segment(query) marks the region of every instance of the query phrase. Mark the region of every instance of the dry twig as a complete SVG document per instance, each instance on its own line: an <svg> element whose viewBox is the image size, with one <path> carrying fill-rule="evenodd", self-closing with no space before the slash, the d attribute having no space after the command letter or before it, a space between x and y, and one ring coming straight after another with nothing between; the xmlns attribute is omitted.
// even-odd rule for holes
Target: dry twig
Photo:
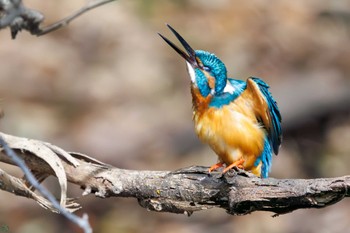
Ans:
<svg viewBox="0 0 350 233"><path fill-rule="evenodd" d="M21 158L16 154L12 148L10 148L1 135L0 138L0 148L9 159L16 165L20 167L24 174L29 184L39 191L43 197L37 195L28 187L27 187L23 181L19 179L9 175L0 169L0 188L6 191L21 195L24 195L31 198L35 200L45 208L50 208L58 212L77 225L83 229L85 233L92 233L91 227L88 221L88 217L85 213L82 218L79 217L71 213L64 207L60 206L59 202L55 198L47 189L42 186L29 169ZM62 203L62 197L61 200ZM64 202L65 205L65 199Z"/></svg>

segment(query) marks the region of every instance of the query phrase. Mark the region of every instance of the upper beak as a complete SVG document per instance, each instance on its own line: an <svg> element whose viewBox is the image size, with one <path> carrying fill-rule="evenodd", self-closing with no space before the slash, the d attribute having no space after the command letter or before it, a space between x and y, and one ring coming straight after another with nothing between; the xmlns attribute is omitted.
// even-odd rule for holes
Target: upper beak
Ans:
<svg viewBox="0 0 350 233"><path fill-rule="evenodd" d="M181 36L168 24L166 24L169 29L170 29L180 42L183 46L187 52L188 53L186 53L165 37L159 33L158 33L165 41L168 44L181 56L189 63L195 68L195 67L199 67L199 65L196 59L195 51L191 48L189 44L184 40L182 36Z"/></svg>

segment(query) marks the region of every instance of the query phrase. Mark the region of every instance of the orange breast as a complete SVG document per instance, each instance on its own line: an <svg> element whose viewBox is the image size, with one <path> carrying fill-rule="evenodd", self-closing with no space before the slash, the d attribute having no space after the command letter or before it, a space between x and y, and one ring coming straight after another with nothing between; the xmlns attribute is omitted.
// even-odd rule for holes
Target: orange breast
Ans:
<svg viewBox="0 0 350 233"><path fill-rule="evenodd" d="M201 140L210 145L212 149L216 152L220 160L229 165L243 157L245 161L243 165L246 170L250 170L254 169L254 165L256 158L263 152L265 132L256 119L252 106L251 97L248 92L243 92L242 95L228 105L219 108L209 107L196 109L194 106L194 114L193 118L195 123L195 129L197 134Z"/></svg>

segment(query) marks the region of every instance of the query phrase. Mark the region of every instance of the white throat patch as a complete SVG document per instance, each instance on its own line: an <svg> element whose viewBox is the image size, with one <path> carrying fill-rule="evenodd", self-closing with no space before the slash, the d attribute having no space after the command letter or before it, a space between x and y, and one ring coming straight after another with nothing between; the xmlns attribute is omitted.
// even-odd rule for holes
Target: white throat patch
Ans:
<svg viewBox="0 0 350 233"><path fill-rule="evenodd" d="M195 75L195 71L189 62L185 62L187 63L187 69L189 74L191 78L192 83L196 84L194 83L196 83L195 80L196 79Z"/></svg>
<svg viewBox="0 0 350 233"><path fill-rule="evenodd" d="M235 90L231 83L228 81L227 81L226 85L223 91L224 92L228 93L233 94Z"/></svg>

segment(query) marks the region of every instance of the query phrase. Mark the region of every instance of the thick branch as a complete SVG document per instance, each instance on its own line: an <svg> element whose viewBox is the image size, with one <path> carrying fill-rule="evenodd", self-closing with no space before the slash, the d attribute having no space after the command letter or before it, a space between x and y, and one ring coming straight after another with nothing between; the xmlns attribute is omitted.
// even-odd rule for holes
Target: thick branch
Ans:
<svg viewBox="0 0 350 233"><path fill-rule="evenodd" d="M140 205L150 210L165 212L192 214L192 212L215 207L224 208L229 214L242 215L257 211L269 211L279 214L287 213L297 209L306 208L321 208L333 204L350 195L350 176L316 179L261 179L242 171L231 171L223 176L219 173L207 174L207 167L192 167L172 172L166 171L139 171L119 169L105 164L90 160L89 161L77 154L72 153L73 156L80 160L80 165L76 167L63 160L63 164L69 182L79 185L85 190L83 194L95 193L96 196L104 198L111 197L133 197L138 199ZM42 160L30 154L18 152L31 169L40 173L54 174L51 168ZM0 161L12 163L6 156L0 153Z"/></svg>

